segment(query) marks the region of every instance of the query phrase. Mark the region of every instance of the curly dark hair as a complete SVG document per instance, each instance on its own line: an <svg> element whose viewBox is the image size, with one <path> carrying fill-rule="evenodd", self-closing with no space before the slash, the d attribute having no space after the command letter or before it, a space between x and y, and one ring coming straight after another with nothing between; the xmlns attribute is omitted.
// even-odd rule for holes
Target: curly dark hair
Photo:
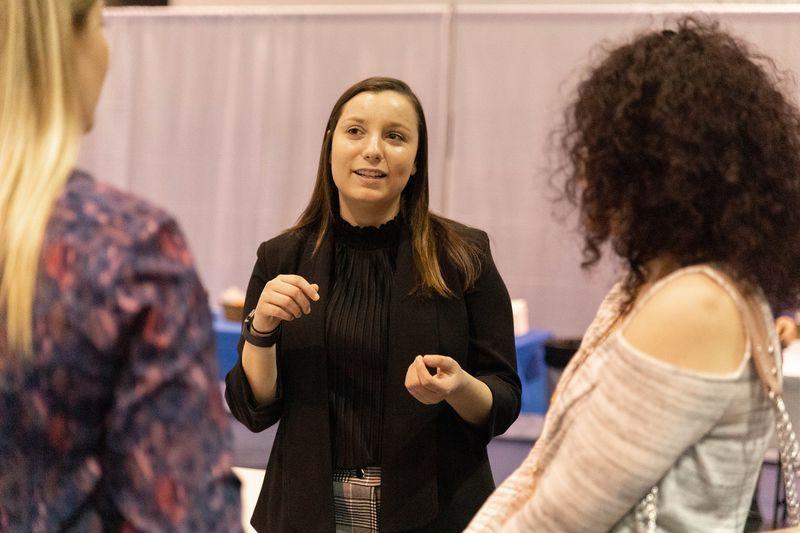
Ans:
<svg viewBox="0 0 800 533"><path fill-rule="evenodd" d="M743 42L720 30L717 23L686 17L675 22L672 29L645 33L610 52L579 86L575 100L565 113L565 128L561 141L569 173L563 189L566 198L579 208L584 243L582 264L586 269L599 261L605 242L626 262L629 270L625 285L629 305L644 280L644 264L657 257L669 256L683 266L705 262L721 262L749 290L759 285L774 306L796 308L800 294L800 113L780 89L781 81L771 60L753 52Z"/></svg>

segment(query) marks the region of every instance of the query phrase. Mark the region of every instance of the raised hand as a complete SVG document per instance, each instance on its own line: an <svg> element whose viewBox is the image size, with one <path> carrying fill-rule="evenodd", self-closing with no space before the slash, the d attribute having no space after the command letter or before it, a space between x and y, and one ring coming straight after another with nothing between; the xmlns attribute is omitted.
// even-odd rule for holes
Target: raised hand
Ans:
<svg viewBox="0 0 800 533"><path fill-rule="evenodd" d="M406 376L405 385L410 394L419 401L425 404L435 404L447 399L463 385L467 377L466 373L453 358L440 355L417 356L409 367ZM432 375L431 371L436 371Z"/></svg>
<svg viewBox="0 0 800 533"><path fill-rule="evenodd" d="M252 323L253 328L261 332L268 332L277 328L281 321L290 321L311 313L311 301L318 301L320 297L318 293L319 288L318 284L311 284L301 276L281 274L268 282L262 291L255 312Z"/></svg>

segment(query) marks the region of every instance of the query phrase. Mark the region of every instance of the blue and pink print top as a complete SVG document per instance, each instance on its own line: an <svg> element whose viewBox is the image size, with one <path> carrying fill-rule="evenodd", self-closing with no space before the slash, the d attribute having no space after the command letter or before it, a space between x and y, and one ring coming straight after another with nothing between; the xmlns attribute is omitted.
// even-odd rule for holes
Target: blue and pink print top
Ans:
<svg viewBox="0 0 800 533"><path fill-rule="evenodd" d="M227 532L240 530L239 483L231 472L230 433L217 379L217 363L206 293L196 274L185 240L173 218L147 203L76 171L70 178L48 224L39 267L33 314L33 354L17 358L7 352L4 330L0 329L0 531L21 532L82 531L150 531Z"/></svg>

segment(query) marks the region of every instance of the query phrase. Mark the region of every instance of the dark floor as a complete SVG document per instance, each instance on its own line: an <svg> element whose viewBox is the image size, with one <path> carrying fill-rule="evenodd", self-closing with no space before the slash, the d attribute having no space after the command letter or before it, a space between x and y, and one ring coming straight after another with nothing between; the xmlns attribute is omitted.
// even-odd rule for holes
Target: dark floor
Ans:
<svg viewBox="0 0 800 533"><path fill-rule="evenodd" d="M499 484L522 462L530 450L533 441L532 436L538 435L541 425L541 417L523 418L510 429L506 436L494 439L487 447L495 481ZM271 428L257 434L252 433L232 418L232 424L234 435L234 461L236 466L262 469L265 467L277 426ZM758 531L764 529L773 529L772 520L774 509L777 468L774 463L765 462L758 487L758 505L763 521L760 525L756 517L745 531Z"/></svg>

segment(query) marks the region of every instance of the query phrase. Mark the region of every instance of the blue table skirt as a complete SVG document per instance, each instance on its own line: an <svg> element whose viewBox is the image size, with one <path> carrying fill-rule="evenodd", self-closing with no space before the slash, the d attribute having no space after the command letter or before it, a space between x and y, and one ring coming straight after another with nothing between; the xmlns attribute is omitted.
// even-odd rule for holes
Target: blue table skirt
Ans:
<svg viewBox="0 0 800 533"><path fill-rule="evenodd" d="M547 374L544 358L544 344L551 336L550 332L542 330L531 330L530 333L515 338L518 370L523 385L522 402L522 411L532 413L545 413L548 407L549 395L547 388ZM238 358L237 347L242 323L224 319L220 313L214 313L213 326L216 337L220 379L224 379L225 375L235 364Z"/></svg>
<svg viewBox="0 0 800 533"><path fill-rule="evenodd" d="M213 327L216 339L218 358L220 379L224 380L225 376L230 369L235 365L238 358L237 345L240 336L241 328L241 322L226 320L221 313L214 312L213 317Z"/></svg>
<svg viewBox="0 0 800 533"><path fill-rule="evenodd" d="M517 354L517 366L522 385L522 412L544 414L549 406L549 393L547 383L547 370L544 357L544 343L552 337L552 333L545 330L531 330L524 335L515 338L515 342Z"/></svg>

